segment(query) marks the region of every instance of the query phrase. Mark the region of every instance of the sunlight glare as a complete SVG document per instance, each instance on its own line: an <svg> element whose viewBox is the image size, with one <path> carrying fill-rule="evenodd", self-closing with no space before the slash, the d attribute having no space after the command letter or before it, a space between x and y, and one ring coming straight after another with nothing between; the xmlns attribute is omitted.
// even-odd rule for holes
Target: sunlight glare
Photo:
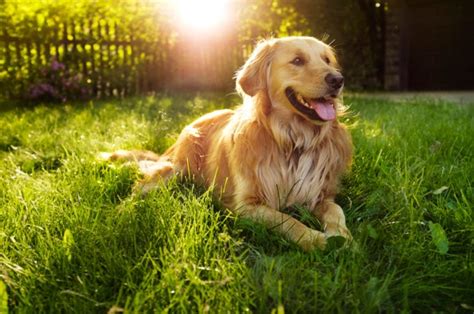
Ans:
<svg viewBox="0 0 474 314"><path fill-rule="evenodd" d="M175 0L173 3L180 25L192 30L210 30L225 23L229 15L229 0Z"/></svg>

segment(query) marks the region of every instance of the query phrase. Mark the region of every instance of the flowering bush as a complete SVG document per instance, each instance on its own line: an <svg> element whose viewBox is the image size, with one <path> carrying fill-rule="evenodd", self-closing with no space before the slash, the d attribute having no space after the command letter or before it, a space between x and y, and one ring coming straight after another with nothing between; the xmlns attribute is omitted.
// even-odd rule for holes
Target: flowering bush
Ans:
<svg viewBox="0 0 474 314"><path fill-rule="evenodd" d="M82 74L76 74L72 71L66 68L64 64L53 58L49 64L40 70L34 83L28 87L27 98L33 101L46 101L65 102L69 100L80 99L88 99L92 94L90 89L84 81Z"/></svg>

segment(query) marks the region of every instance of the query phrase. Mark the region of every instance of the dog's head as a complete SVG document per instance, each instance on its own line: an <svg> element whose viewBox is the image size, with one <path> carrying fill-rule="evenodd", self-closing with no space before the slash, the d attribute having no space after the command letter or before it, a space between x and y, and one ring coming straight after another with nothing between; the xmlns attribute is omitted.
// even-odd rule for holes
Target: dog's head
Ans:
<svg viewBox="0 0 474 314"><path fill-rule="evenodd" d="M343 110L341 96L344 80L339 68L334 52L330 46L312 37L289 37L285 38L265 40L259 43L246 63L237 74L237 90L253 97L259 93L266 93L270 100L272 108L291 113L297 114L314 123L318 123L335 120L338 112Z"/></svg>

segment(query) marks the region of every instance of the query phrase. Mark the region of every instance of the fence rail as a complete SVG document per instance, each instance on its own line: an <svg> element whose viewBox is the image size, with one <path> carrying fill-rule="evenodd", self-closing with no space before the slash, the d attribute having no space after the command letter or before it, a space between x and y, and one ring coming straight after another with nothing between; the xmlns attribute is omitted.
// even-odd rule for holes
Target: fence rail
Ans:
<svg viewBox="0 0 474 314"><path fill-rule="evenodd" d="M37 80L38 73L51 65L53 60L60 62L72 73L79 74L93 95L97 97L135 95L164 89L185 88L214 89L229 88L232 84L232 74L241 63L246 52L233 36L222 39L210 40L205 43L195 40L176 40L167 32L156 33L156 38L141 38L139 33L135 36L129 31L124 31L119 24L98 19L90 19L80 21L58 22L51 20L45 21L41 27L29 27L36 30L22 34L8 31L6 26L0 36L0 93L7 97L16 97L27 92L29 86Z"/></svg>

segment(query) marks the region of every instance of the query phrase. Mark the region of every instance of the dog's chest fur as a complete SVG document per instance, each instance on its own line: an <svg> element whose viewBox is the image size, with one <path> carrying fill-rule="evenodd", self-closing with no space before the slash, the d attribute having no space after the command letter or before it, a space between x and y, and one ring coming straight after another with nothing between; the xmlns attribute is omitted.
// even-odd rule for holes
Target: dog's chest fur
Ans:
<svg viewBox="0 0 474 314"><path fill-rule="evenodd" d="M328 129L320 129L316 134L300 127L297 132L288 128L285 133L273 134L275 141L269 155L262 159L256 170L258 179L261 185L263 195L268 205L274 208L282 208L297 204L303 204L313 209L324 197L325 189L330 188L336 184L330 174L337 168L337 158L333 158L335 147L327 137Z"/></svg>

